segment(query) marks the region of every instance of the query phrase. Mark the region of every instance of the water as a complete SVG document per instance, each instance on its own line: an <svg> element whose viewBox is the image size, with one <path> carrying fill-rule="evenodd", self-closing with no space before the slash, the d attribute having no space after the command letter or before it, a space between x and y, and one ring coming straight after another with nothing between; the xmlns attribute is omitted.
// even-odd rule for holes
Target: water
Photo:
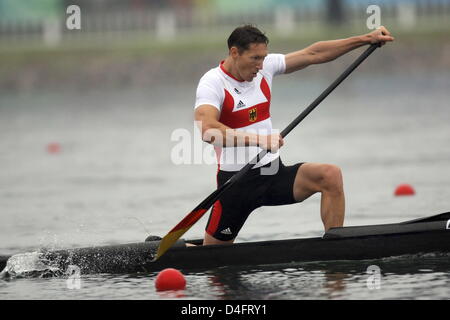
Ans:
<svg viewBox="0 0 450 320"><path fill-rule="evenodd" d="M190 83L169 92L167 87L151 88L147 91L33 93L15 96L3 94L0 99L0 199L1 208L0 254L12 254L46 248L51 249L142 241L149 234L163 235L214 189L216 165L174 165L171 160L171 151L176 142L170 140L172 132L181 127L193 132L192 112L196 83ZM343 169L346 195L346 225L398 222L448 211L450 207L450 128L449 94L450 74L444 73L411 76L398 74L373 76L358 71L347 80L290 134L280 154L287 165L299 161L335 163ZM244 268L223 268L187 274L187 287L184 292L160 294L154 290L155 274L125 275L81 275L80 289L68 289L68 277L46 278L39 277L0 280L0 299L371 299L449 299L450 266L448 256L431 255L356 262L335 262ZM320 197L316 195L299 205L259 209L251 216L236 241L263 240L318 236L323 232L319 214ZM333 79L303 79L298 75L275 81L272 105L273 124L281 129L313 100ZM372 265L380 266L381 273L380 289L369 290L367 268ZM392 193L397 185L404 182L412 184L418 193L413 197L395 198ZM186 238L202 238L206 216L187 233ZM47 145L54 142L59 143L61 151L54 154L47 152Z"/></svg>
<svg viewBox="0 0 450 320"><path fill-rule="evenodd" d="M430 254L415 256L390 258L355 262L343 261L307 263L300 265L277 265L246 268L235 268L227 267L199 273L191 272L185 274L187 285L186 290L162 292L155 291L154 284L156 273L146 274L114 275L81 275L79 288L68 289L69 277L47 278L24 278L0 282L0 299L137 299L141 300L166 299L183 299L190 300L207 299L240 300L245 299L274 300L323 299L448 299L450 293L449 284L449 255L442 256ZM372 285L367 269L374 264L381 269L379 286Z"/></svg>

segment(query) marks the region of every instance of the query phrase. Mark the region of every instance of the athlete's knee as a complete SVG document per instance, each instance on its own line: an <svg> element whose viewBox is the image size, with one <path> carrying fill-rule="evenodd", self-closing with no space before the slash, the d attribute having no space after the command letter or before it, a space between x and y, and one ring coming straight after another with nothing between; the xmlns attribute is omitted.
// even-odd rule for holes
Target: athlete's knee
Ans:
<svg viewBox="0 0 450 320"><path fill-rule="evenodd" d="M341 169L338 166L330 164L324 164L320 166L320 171L319 175L320 179L319 185L320 184L322 190L341 192L343 189L343 182Z"/></svg>

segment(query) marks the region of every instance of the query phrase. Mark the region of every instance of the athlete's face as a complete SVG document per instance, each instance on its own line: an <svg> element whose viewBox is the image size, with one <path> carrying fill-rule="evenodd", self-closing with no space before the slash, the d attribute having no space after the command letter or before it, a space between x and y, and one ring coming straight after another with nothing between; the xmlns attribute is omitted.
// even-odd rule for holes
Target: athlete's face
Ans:
<svg viewBox="0 0 450 320"><path fill-rule="evenodd" d="M241 78L246 81L252 81L257 74L263 67L263 62L268 53L267 45L263 43L252 43L247 50L240 53L238 52L237 48L232 48L236 49L234 53L232 52L233 57L235 61L238 73Z"/></svg>

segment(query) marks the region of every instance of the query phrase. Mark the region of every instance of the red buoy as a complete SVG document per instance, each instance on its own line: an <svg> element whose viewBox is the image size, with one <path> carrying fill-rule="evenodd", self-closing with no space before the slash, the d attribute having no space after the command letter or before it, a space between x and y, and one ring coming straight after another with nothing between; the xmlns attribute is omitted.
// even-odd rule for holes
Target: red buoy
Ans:
<svg viewBox="0 0 450 320"><path fill-rule="evenodd" d="M168 268L163 270L158 274L155 282L155 286L157 291L176 290L181 290L185 289L186 285L186 281L183 274L178 270L172 268Z"/></svg>
<svg viewBox="0 0 450 320"><path fill-rule="evenodd" d="M53 154L59 153L61 149L61 147L59 143L53 142L55 143L50 143L47 145L47 149L48 153Z"/></svg>
<svg viewBox="0 0 450 320"><path fill-rule="evenodd" d="M398 186L397 187L394 194L396 195L394 196L410 196L415 194L415 190L414 189L411 185L407 184L402 184Z"/></svg>

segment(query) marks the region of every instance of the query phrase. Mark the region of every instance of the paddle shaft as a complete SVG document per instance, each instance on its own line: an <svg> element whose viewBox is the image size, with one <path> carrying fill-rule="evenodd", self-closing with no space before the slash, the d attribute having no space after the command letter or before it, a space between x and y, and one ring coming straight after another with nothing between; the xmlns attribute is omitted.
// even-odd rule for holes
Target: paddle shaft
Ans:
<svg viewBox="0 0 450 320"><path fill-rule="evenodd" d="M261 159L267 154L267 150L263 150L239 171L220 187L205 199L190 213L167 234L161 241L153 261L155 261L165 253L188 229L194 225L215 202L220 198L222 194L239 180ZM305 110L290 123L280 134L284 138L308 115L342 82L380 45L378 44L373 44L368 48L331 84L331 85L322 92L320 96L315 99Z"/></svg>

